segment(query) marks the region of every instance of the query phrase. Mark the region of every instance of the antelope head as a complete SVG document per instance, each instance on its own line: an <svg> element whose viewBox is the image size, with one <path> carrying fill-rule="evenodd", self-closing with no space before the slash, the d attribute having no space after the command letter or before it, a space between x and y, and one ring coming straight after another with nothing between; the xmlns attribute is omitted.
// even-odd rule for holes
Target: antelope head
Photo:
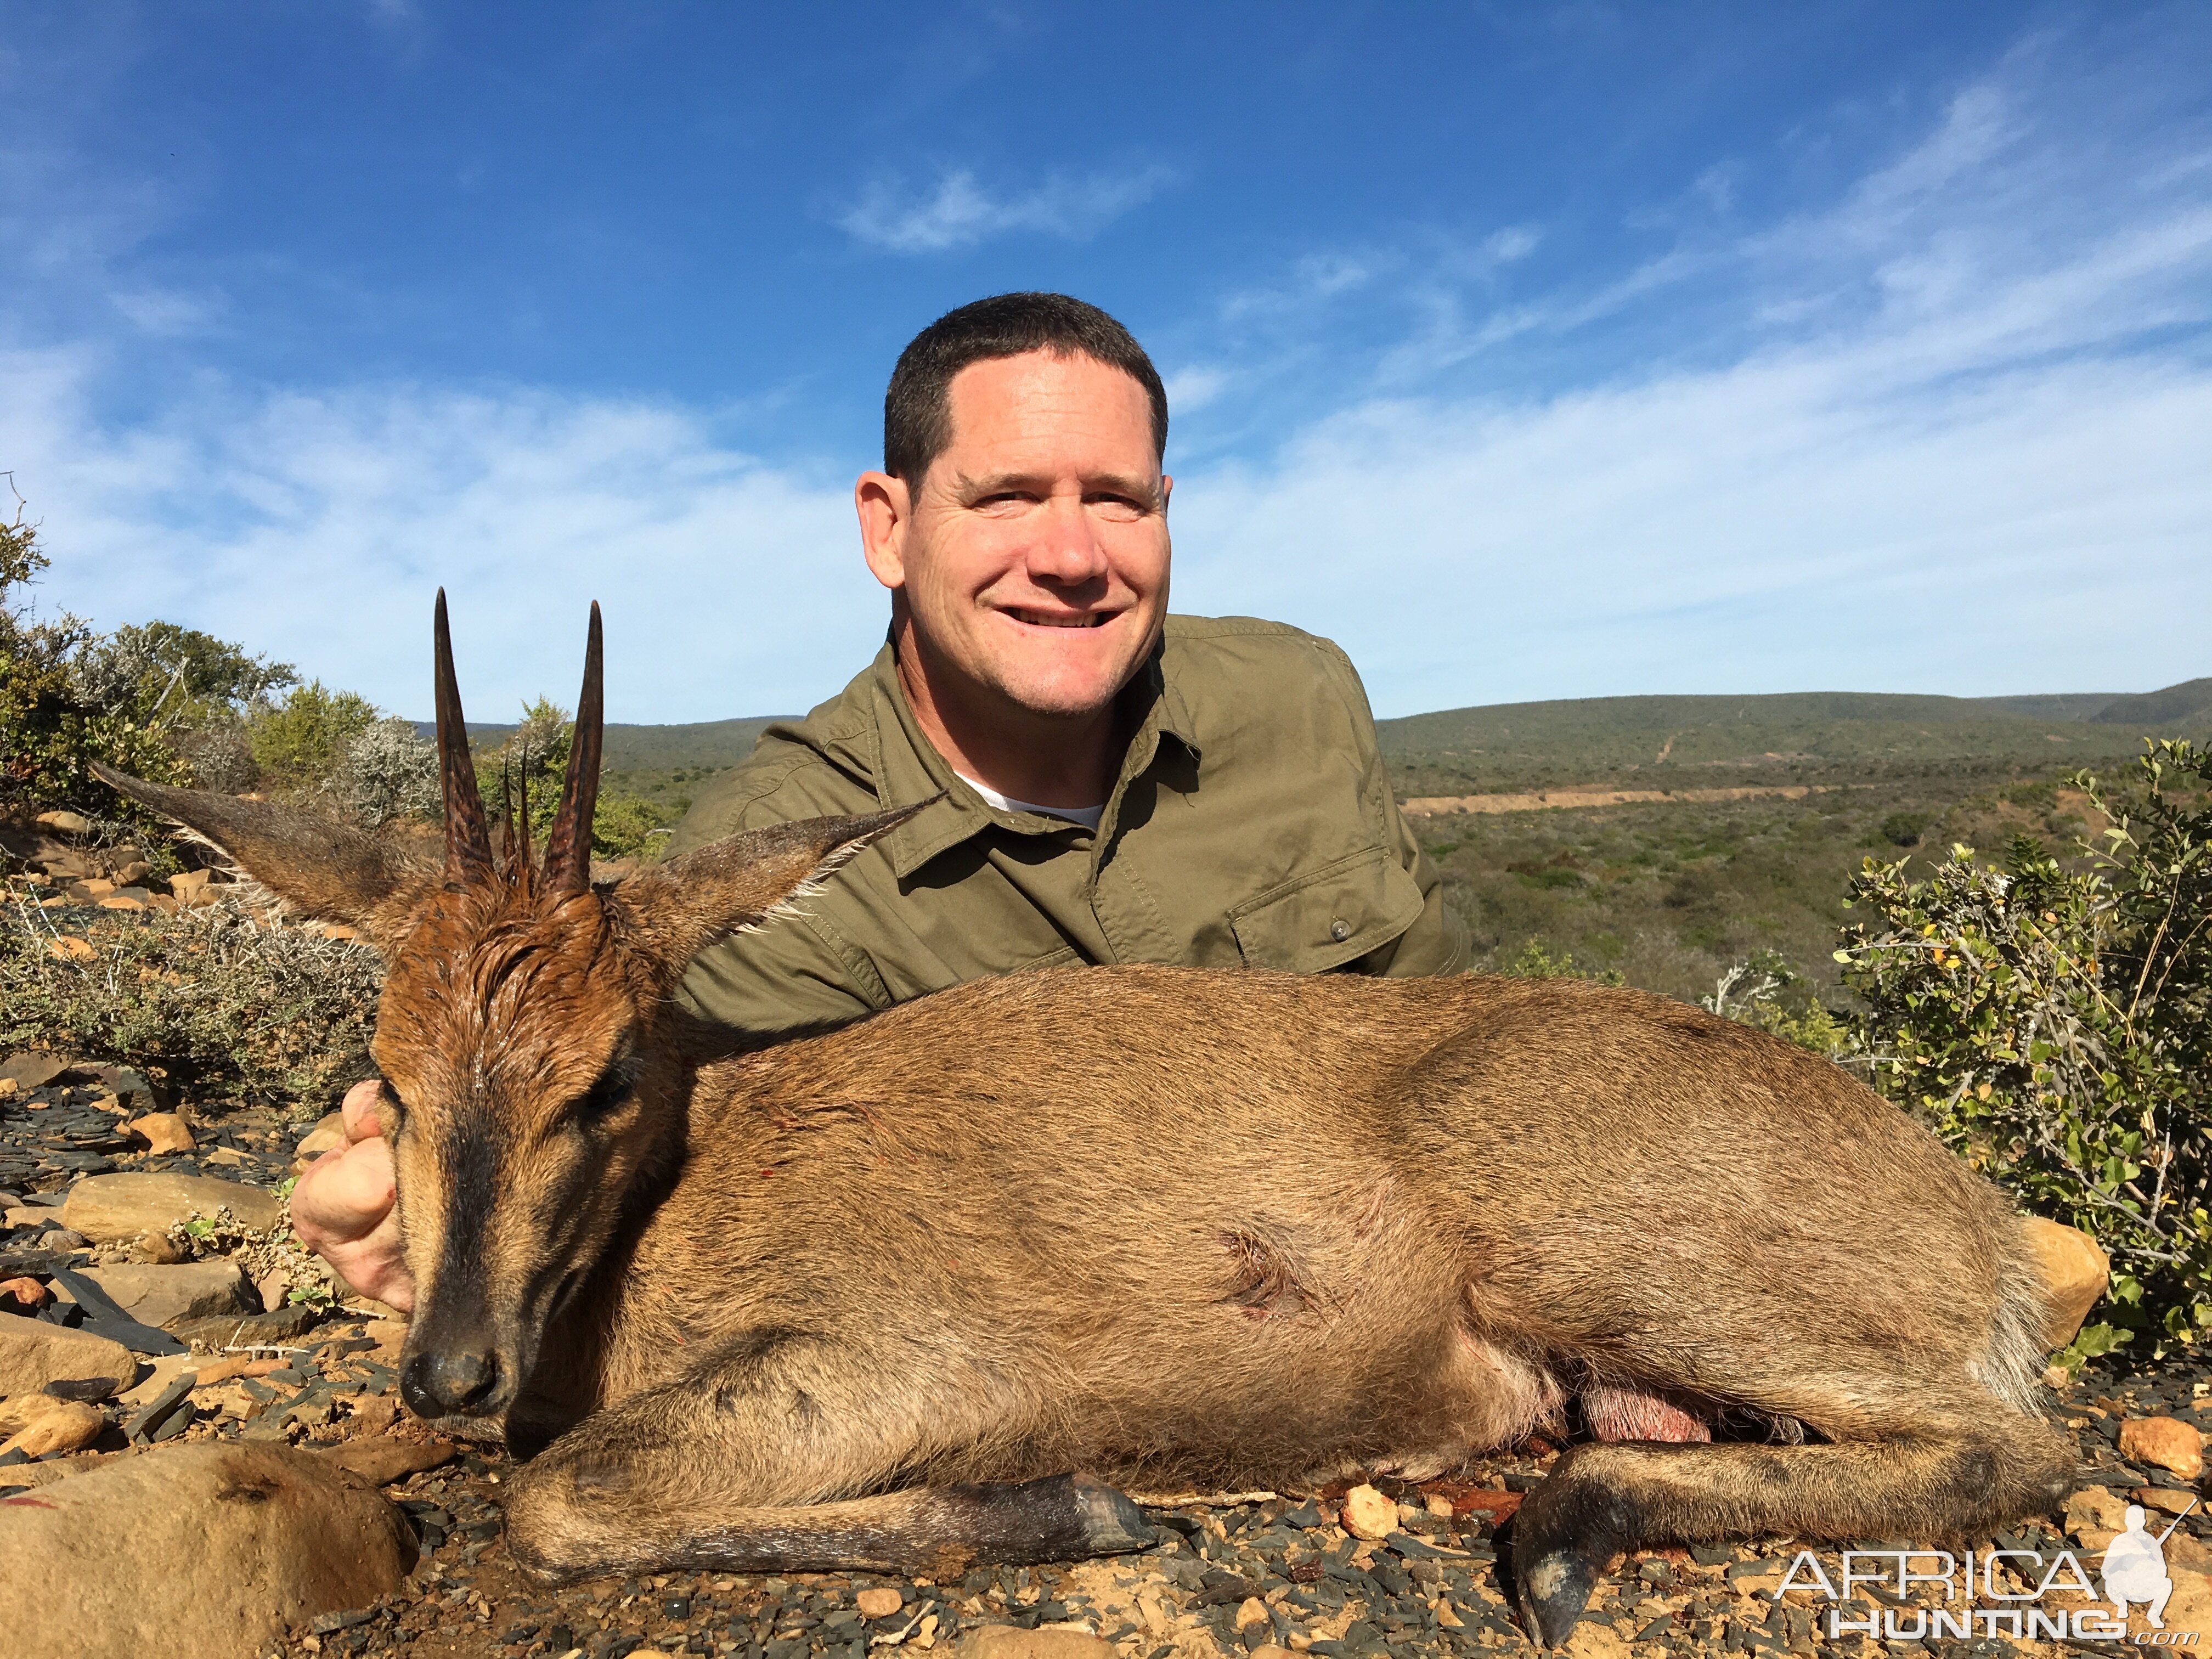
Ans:
<svg viewBox="0 0 2212 1659"><path fill-rule="evenodd" d="M101 779L213 843L246 875L307 916L353 925L387 962L372 1049L385 1081L384 1120L395 1161L406 1256L417 1297L400 1369L402 1395L422 1417L500 1419L537 1365L545 1329L605 1249L631 1193L663 1174L682 1146L680 1058L662 1036L677 980L698 950L759 920L918 808L786 823L738 836L617 881L593 882L589 862L602 737L601 623L594 603L568 771L540 862L511 816L504 848L495 848L469 751L441 590L435 609L436 716L444 811L443 863L422 843L367 834L311 812L214 793L164 787L98 768Z"/></svg>

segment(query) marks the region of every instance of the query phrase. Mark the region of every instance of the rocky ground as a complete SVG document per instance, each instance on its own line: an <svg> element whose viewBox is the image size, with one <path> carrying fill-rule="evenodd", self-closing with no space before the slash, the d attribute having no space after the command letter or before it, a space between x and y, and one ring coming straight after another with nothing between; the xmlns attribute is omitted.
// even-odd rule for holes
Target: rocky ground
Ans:
<svg viewBox="0 0 2212 1659"><path fill-rule="evenodd" d="M403 1325L374 1306L343 1306L284 1233L279 1189L295 1167L302 1133L264 1110L153 1112L143 1080L124 1071L16 1054L0 1073L0 1553L9 1516L52 1502L88 1474L116 1484L132 1460L262 1448L295 1457L304 1505L380 1490L404 1515L404 1554L386 1583L300 1581L294 1616L254 1638L259 1654L580 1655L597 1659L641 1650L781 1659L856 1659L888 1649L1162 1659L1285 1649L1327 1656L1520 1650L1528 1645L1500 1589L1514 1510L1558 1454L1535 1440L1443 1482L1330 1486L1316 1493L1153 1495L1158 1544L1142 1554L1055 1567L980 1571L949 1584L844 1575L660 1574L547 1590L519 1574L501 1540L501 1486L512 1467L498 1452L435 1441L404 1418L394 1389ZM2101 1370L2051 1384L2051 1403L2079 1444L2083 1474L2068 1511L1993 1542L2055 1561L2070 1548L2092 1572L2130 1501L2146 1506L2154 1529L2181 1515L2165 1551L2178 1589L2166 1623L2211 1622L2212 1517L2193 1508L2203 1428L2212 1427L2212 1372L2179 1364ZM1670 1653L1870 1652L1866 1636L1829 1632L1832 1602L1814 1588L1778 1595L1796 1548L1788 1542L1643 1554L1621 1562L1569 1645L1583 1659ZM1890 1653L2060 1650L2001 1633L1910 1639L1919 1610L1945 1603L1925 1584L1902 1595L1863 1587L1843 1616L1903 1620ZM318 1510L279 1544L343 1553L351 1535ZM204 1559L172 1565L204 1575L226 1571L222 1529L185 1516ZM155 1528L159 1503L135 1488L131 1524ZM314 1563L262 1564L253 1582L265 1587ZM2020 1594L2034 1588L2014 1556L1996 1582ZM2071 1651L2113 1645L2069 1638Z"/></svg>

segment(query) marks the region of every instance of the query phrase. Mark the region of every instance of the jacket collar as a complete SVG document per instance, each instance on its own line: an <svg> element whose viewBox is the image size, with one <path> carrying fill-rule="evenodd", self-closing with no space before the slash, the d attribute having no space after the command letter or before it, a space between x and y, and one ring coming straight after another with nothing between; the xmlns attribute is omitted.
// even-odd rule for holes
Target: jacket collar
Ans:
<svg viewBox="0 0 2212 1659"><path fill-rule="evenodd" d="M863 678L867 720L855 721L822 744L826 757L872 781L879 803L885 806L941 797L885 836L882 846L902 883L939 854L990 829L1030 836L1068 833L1079 827L1035 814L1000 811L984 802L954 771L919 726L899 683L894 648L888 640ZM1188 703L1164 665L1164 638L1121 694L1138 717L1097 834L1093 860L1113 836L1121 801L1129 784L1153 763L1162 735L1174 738L1197 760L1200 753Z"/></svg>

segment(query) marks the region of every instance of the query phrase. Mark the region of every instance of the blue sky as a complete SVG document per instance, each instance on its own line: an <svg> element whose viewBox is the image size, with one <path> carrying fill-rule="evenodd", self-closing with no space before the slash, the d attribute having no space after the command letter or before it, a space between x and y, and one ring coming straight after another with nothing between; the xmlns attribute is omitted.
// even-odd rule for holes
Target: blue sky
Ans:
<svg viewBox="0 0 2212 1659"><path fill-rule="evenodd" d="M2212 570L2212 9L1909 4L984 6L469 5L405 0L137 6L0 0L0 452L56 560L40 599L111 625L159 615L218 632L411 714L427 708L429 593L448 587L470 708L495 720L540 690L570 696L586 600L607 606L612 716L674 721L802 708L834 693L880 639L885 601L860 564L848 494L877 458L882 384L901 344L939 312L987 292L1048 286L1092 298L1128 322L1170 377L1177 609L1278 617L1341 640L1384 715L1486 702L1652 691L2141 690L2212 671L2203 630Z"/></svg>

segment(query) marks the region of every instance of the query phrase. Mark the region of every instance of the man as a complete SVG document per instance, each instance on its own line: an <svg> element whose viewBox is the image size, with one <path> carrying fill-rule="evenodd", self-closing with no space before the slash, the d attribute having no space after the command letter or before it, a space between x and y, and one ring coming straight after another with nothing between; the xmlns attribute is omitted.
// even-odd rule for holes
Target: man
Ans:
<svg viewBox="0 0 2212 1659"><path fill-rule="evenodd" d="M1337 647L1295 629L1252 620L1170 617L1166 396L1157 372L1133 337L1097 308L1060 295L1024 293L981 301L942 317L905 349L886 392L884 468L860 477L854 493L867 566L893 597L890 638L872 665L802 722L769 728L750 758L707 790L677 830L672 853L764 823L942 797L862 854L797 915L704 951L684 981L684 1000L701 1017L765 1036L841 1023L972 978L1042 967L1132 962L1422 975L1462 971L1468 952L1437 876L1397 813L1358 675ZM295 1228L357 1290L404 1308L411 1300L391 1207L391 1168L366 1085L346 1100L349 1142L303 1176L292 1200Z"/></svg>

